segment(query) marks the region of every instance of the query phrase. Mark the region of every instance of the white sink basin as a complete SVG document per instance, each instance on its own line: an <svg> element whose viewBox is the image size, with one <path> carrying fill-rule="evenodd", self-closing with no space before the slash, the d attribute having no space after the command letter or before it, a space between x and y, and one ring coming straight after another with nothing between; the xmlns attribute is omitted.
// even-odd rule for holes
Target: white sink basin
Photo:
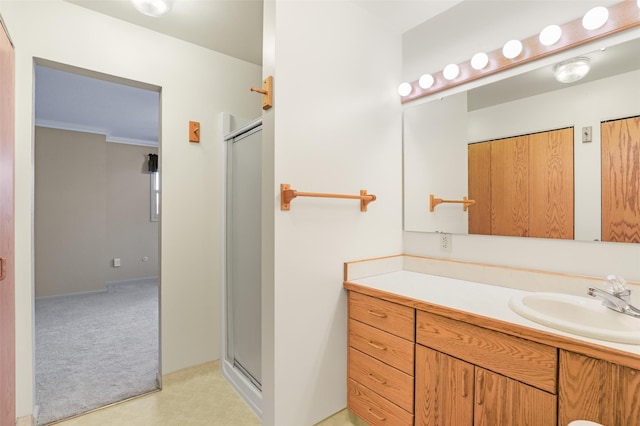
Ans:
<svg viewBox="0 0 640 426"><path fill-rule="evenodd" d="M515 312L525 318L552 328L583 336L620 343L633 344L640 344L640 319L616 312L602 305L600 301L593 298L583 297L558 293L532 293L512 297L509 301L509 307Z"/></svg>

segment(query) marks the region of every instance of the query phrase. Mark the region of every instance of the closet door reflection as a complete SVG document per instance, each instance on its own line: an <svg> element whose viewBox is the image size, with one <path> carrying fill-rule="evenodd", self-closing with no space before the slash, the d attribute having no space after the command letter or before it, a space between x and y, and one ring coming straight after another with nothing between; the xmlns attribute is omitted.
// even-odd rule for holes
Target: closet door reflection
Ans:
<svg viewBox="0 0 640 426"><path fill-rule="evenodd" d="M601 123L602 151L602 241L640 243L640 116Z"/></svg>

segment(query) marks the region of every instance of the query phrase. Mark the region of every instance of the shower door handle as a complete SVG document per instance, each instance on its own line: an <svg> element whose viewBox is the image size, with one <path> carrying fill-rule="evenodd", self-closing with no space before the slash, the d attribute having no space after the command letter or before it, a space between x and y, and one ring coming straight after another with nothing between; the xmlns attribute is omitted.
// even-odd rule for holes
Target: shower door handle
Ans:
<svg viewBox="0 0 640 426"><path fill-rule="evenodd" d="M0 257L0 281L3 281L6 277L7 262L5 257Z"/></svg>

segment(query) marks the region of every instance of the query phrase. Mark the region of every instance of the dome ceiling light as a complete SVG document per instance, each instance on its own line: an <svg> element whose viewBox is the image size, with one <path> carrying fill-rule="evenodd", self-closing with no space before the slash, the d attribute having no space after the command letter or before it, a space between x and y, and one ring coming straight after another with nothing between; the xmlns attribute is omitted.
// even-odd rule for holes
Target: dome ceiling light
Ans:
<svg viewBox="0 0 640 426"><path fill-rule="evenodd" d="M590 69L590 60L586 57L580 57L572 59L557 64L554 68L554 75L557 81L561 83L572 83L577 81L586 76Z"/></svg>
<svg viewBox="0 0 640 426"><path fill-rule="evenodd" d="M139 12L148 16L159 17L164 15L171 11L173 4L173 0L130 0L133 5Z"/></svg>

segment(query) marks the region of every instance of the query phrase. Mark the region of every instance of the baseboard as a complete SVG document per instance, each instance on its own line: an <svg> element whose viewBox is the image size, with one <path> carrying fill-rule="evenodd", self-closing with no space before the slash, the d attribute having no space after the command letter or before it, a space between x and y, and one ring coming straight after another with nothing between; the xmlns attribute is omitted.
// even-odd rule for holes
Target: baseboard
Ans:
<svg viewBox="0 0 640 426"><path fill-rule="evenodd" d="M325 419L315 425L316 426L368 426L368 424L361 419L347 408L344 409Z"/></svg>
<svg viewBox="0 0 640 426"><path fill-rule="evenodd" d="M35 297L35 300L43 300L52 299L62 297L64 297L82 295L101 293L103 293L107 292L107 291L106 287L105 289L77 292L60 294L44 296Z"/></svg>
<svg viewBox="0 0 640 426"><path fill-rule="evenodd" d="M150 276L146 277L135 278L122 280L106 281L105 285L107 289L112 286L132 284L141 283L155 283L159 281L159 276Z"/></svg>
<svg viewBox="0 0 640 426"><path fill-rule="evenodd" d="M35 426L36 424L34 417L30 415L26 416L20 417L17 420L16 426Z"/></svg>

